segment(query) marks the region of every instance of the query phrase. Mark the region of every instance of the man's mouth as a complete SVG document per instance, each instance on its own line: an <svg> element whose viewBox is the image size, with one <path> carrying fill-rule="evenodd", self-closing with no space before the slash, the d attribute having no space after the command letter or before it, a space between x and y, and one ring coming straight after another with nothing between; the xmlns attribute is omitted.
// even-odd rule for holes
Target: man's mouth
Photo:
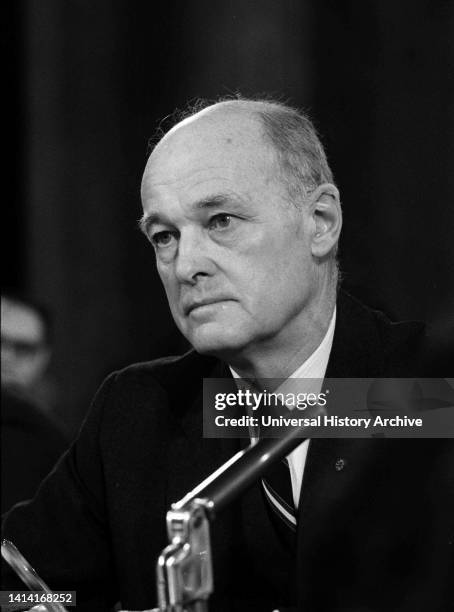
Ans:
<svg viewBox="0 0 454 612"><path fill-rule="evenodd" d="M194 300L189 302L183 308L185 316L189 316L193 312L206 306L210 306L218 304L229 301L232 301L232 299L228 297L220 297L216 298L207 298L199 300Z"/></svg>

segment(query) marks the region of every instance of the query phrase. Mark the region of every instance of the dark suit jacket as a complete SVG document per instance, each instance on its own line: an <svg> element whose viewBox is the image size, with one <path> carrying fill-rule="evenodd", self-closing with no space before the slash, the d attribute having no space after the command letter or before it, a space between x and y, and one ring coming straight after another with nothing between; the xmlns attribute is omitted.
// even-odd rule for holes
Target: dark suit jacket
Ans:
<svg viewBox="0 0 454 612"><path fill-rule="evenodd" d="M451 440L312 440L305 470L299 514L296 558L283 549L257 485L216 519L212 529L216 594L210 602L210 610L268 611L297 603L302 611L368 611L431 612L451 610L450 577L453 543L453 445ZM139 610L156 605L155 562L166 542L165 513L170 506L237 451L237 440L202 439L201 378L229 375L222 363L190 352L186 356L133 366L110 376L99 391L78 438L43 485L33 503L15 508L6 519L3 534L14 542L54 590L77 589L78 610L102 610L119 599L126 609ZM422 331L416 324L392 324L382 315L369 310L343 294L338 302L338 317L327 377L367 377L416 375L414 360ZM337 459L344 459L344 470L336 471ZM7 574L6 583L12 587L13 579Z"/></svg>

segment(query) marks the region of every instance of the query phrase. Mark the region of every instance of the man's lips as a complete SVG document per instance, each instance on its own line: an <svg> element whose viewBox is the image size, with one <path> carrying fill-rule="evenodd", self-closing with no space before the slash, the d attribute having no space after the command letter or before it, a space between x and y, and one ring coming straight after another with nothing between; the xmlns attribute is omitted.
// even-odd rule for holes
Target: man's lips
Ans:
<svg viewBox="0 0 454 612"><path fill-rule="evenodd" d="M185 316L187 316L193 311L201 307L215 304L228 301L233 301L232 297L226 297L222 296L215 298L207 298L199 300L195 300L191 301L186 304L184 304L183 309Z"/></svg>

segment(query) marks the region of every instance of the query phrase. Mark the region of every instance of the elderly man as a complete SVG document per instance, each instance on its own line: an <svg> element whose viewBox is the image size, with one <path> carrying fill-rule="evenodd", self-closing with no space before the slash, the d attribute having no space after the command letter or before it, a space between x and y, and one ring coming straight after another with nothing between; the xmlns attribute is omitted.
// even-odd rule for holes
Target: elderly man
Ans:
<svg viewBox="0 0 454 612"><path fill-rule="evenodd" d="M263 101L233 100L215 104L185 119L166 134L149 157L142 182L143 216L140 225L155 249L158 269L177 325L195 349L182 357L133 366L110 376L101 388L77 440L32 503L12 510L3 528L47 582L56 590L77 590L79 610L104 610L119 600L128 609L151 608L156 602L153 564L166 542L164 516L169 506L230 457L240 447L236 440L203 439L201 383L203 377L284 378L291 377L368 377L416 375L422 332L416 323L391 324L385 316L368 309L337 289L336 251L342 220L339 196L322 147L308 118L282 104ZM449 609L449 562L452 551L452 446L447 441L377 440L314 440L302 444L289 458L288 482L293 494L293 509L285 538L264 488L258 484L219 517L213 530L215 594L210 604L213 610L268 610L290 608L310 611L420 611Z"/></svg>

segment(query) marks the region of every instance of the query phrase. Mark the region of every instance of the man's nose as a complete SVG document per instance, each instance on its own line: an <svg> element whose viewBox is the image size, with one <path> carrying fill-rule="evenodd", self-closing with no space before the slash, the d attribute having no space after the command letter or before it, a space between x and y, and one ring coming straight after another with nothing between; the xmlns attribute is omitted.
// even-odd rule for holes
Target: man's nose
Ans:
<svg viewBox="0 0 454 612"><path fill-rule="evenodd" d="M185 283L194 284L201 278L210 276L214 273L215 265L213 261L210 257L209 244L200 231L190 230L186 232L181 232L175 266L175 274L180 283Z"/></svg>

